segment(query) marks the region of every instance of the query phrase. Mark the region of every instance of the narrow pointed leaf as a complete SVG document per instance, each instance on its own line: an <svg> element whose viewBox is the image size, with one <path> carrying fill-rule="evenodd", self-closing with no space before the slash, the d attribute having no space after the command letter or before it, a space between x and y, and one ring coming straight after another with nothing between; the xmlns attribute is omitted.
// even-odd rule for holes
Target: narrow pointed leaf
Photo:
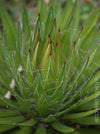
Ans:
<svg viewBox="0 0 100 134"><path fill-rule="evenodd" d="M35 134L41 134L42 131L42 134L48 134L46 132L46 128L40 126L38 127L37 128Z"/></svg>
<svg viewBox="0 0 100 134"><path fill-rule="evenodd" d="M68 133L73 131L74 129L70 127L60 123L56 122L55 122L51 124L52 127L58 131L62 132L63 133Z"/></svg>

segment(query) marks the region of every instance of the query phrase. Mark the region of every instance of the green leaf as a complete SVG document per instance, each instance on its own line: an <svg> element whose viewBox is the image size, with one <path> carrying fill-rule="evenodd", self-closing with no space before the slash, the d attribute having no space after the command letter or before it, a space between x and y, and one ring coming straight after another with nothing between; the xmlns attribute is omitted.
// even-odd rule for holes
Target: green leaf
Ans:
<svg viewBox="0 0 100 134"><path fill-rule="evenodd" d="M68 112L74 109L74 108L78 108L77 107L82 105L94 99L94 98L98 98L96 97L100 96L100 91L97 91L97 92L83 99L78 101L79 102L74 103L73 105L66 109L62 111L55 114L57 116L59 116Z"/></svg>
<svg viewBox="0 0 100 134"><path fill-rule="evenodd" d="M46 20L47 12L46 7L45 0L41 0L41 5L40 14L41 12L40 16L42 23L43 24L44 24Z"/></svg>
<svg viewBox="0 0 100 134"><path fill-rule="evenodd" d="M51 122L56 120L55 116L51 115L49 115L49 116L43 119L43 121L47 123L47 122Z"/></svg>
<svg viewBox="0 0 100 134"><path fill-rule="evenodd" d="M93 114L97 112L99 110L95 109L97 110L93 110L79 113L68 114L63 116L62 119L75 119L85 117Z"/></svg>
<svg viewBox="0 0 100 134"><path fill-rule="evenodd" d="M82 105L81 105L74 110L75 111L82 111L91 109L95 109L96 107L95 103L95 99L94 99L90 101ZM100 99L98 99L97 104L98 102L98 107L100 107Z"/></svg>
<svg viewBox="0 0 100 134"><path fill-rule="evenodd" d="M53 122L55 123L51 123L51 126L58 131L64 133L68 133L73 131L74 129L70 127L65 125L58 122Z"/></svg>
<svg viewBox="0 0 100 134"><path fill-rule="evenodd" d="M57 42L58 40L58 44L56 44L55 52L55 56L54 59L55 57L54 62L54 67L55 77L59 78L58 77L60 76L58 76L60 73L62 62L62 53L61 40L61 34L59 30L58 35L57 40L58 38ZM57 74L58 74L58 75L57 76Z"/></svg>
<svg viewBox="0 0 100 134"><path fill-rule="evenodd" d="M35 114L31 111L29 106L31 105L26 102L28 101L26 101L20 97L21 96L16 95L16 100L17 98L18 102L22 108L24 112L25 114L25 112L30 114L32 116Z"/></svg>
<svg viewBox="0 0 100 134"><path fill-rule="evenodd" d="M45 95L42 95L37 104L37 108L38 112L40 115L41 116L45 116L47 114L48 110L48 101Z"/></svg>
<svg viewBox="0 0 100 134"><path fill-rule="evenodd" d="M12 116L19 115L19 113L17 111L4 109L0 109L0 117L8 117Z"/></svg>
<svg viewBox="0 0 100 134"><path fill-rule="evenodd" d="M63 17L61 22L61 26L60 27L61 31L64 30L65 27L68 22L68 20L71 14L72 8L72 1L70 0L68 0L67 6L66 6Z"/></svg>
<svg viewBox="0 0 100 134"><path fill-rule="evenodd" d="M53 65L52 61L52 57L51 56L48 60L48 62L44 69L45 70L42 70L43 75L45 76L43 80L44 84L45 92L47 95L52 95L53 91L54 93L54 89L56 89L55 82L56 84L56 82L54 78Z"/></svg>
<svg viewBox="0 0 100 134"><path fill-rule="evenodd" d="M15 127L17 126L11 125L4 125L0 124L0 133L13 129Z"/></svg>
<svg viewBox="0 0 100 134"><path fill-rule="evenodd" d="M73 55L72 67L74 64L74 66L73 70L74 68L77 69L78 67L78 71L79 72L75 72L74 71L75 75L74 79L71 84L71 89L69 86L67 90L68 91L69 91L67 96L66 94L66 99L68 95L73 92L75 88L79 88L74 86L76 86L76 82L78 86L79 85L79 81L80 79L82 84L81 85L86 81L87 81L87 80L89 76L85 78L84 82L82 83L81 77L82 79L82 74L86 71L87 67L87 64L89 60L88 57L89 55L87 54L91 52L92 51L88 52L89 50L89 48L93 39L94 33L95 35L96 27L93 27L93 30L92 28L89 34L88 34L86 38L82 39L82 40L81 44L79 40L79 44L76 44L76 48L74 49L76 49L74 54L76 55ZM79 45L79 47L77 50L77 46ZM77 63L76 61L76 57L78 57L77 59ZM78 74L76 76L76 73ZM82 58L85 57L84 59ZM79 48L79 52L78 50ZM78 52L78 56L77 54Z"/></svg>
<svg viewBox="0 0 100 134"><path fill-rule="evenodd" d="M87 21L85 25L84 23L83 31L82 32L82 36L80 37L83 37L87 35L94 26L96 23L98 19L99 13L99 8L97 6L95 10L94 9Z"/></svg>
<svg viewBox="0 0 100 134"><path fill-rule="evenodd" d="M47 129L47 134L54 134L52 130L53 129Z"/></svg>
<svg viewBox="0 0 100 134"><path fill-rule="evenodd" d="M0 100L6 104L7 105L17 110L22 111L23 111L19 106L18 104L11 100L9 100L4 97L0 95Z"/></svg>
<svg viewBox="0 0 100 134"><path fill-rule="evenodd" d="M63 54L62 54L64 58L64 60L66 60L66 56L68 60L70 57L71 52L72 48L72 44L71 40L72 36L71 38L72 34L73 28L73 18L71 17L68 24L65 29L67 29L63 32L61 41L62 43L62 48Z"/></svg>
<svg viewBox="0 0 100 134"><path fill-rule="evenodd" d="M95 134L99 134L100 132L100 130L99 129L91 128L81 128L76 131L79 132L81 134L90 134L88 133Z"/></svg>
<svg viewBox="0 0 100 134"><path fill-rule="evenodd" d="M34 36L32 44L33 44L32 49L35 50L36 46L40 40L40 35L39 35L41 32L41 26L40 15L39 13L36 25L34 32Z"/></svg>
<svg viewBox="0 0 100 134"><path fill-rule="evenodd" d="M0 94L5 95L7 91L8 90L4 90L6 89L0 86ZM0 80L0 82L1 82L1 81Z"/></svg>
<svg viewBox="0 0 100 134"><path fill-rule="evenodd" d="M30 127L22 127L24 128L20 128L12 131L13 132L7 133L10 134L25 134L23 133L31 134L32 132L32 128Z"/></svg>
<svg viewBox="0 0 100 134"><path fill-rule="evenodd" d="M94 98L98 98L96 97L100 96L100 91L97 91L97 92L93 94L88 97L87 97L81 101L79 103L77 106L84 104L94 99Z"/></svg>
<svg viewBox="0 0 100 134"><path fill-rule="evenodd" d="M31 63L30 52L27 57L27 61L26 72L27 80L30 84L29 85L32 83L33 83L32 68Z"/></svg>
<svg viewBox="0 0 100 134"><path fill-rule="evenodd" d="M98 116L92 116L88 117L81 118L73 119L67 119L70 121L76 123L87 125L100 125L100 117Z"/></svg>
<svg viewBox="0 0 100 134"><path fill-rule="evenodd" d="M2 101L0 99L0 107L5 107L7 105Z"/></svg>
<svg viewBox="0 0 100 134"><path fill-rule="evenodd" d="M24 99L25 98L29 98L29 94L27 89L26 86L25 82L22 75L21 76L19 72L16 74L15 72L14 77L15 81L17 85L20 90L20 92Z"/></svg>
<svg viewBox="0 0 100 134"><path fill-rule="evenodd" d="M71 99L71 103L77 99L79 99L80 98L80 97L81 92L83 97L84 93L82 93L86 90L88 90L89 93L89 89L86 87L93 77L100 72L100 69L98 69L92 74L91 75L79 88L76 94L72 96L74 97ZM91 90L92 92L92 87ZM92 86L93 86L93 85L92 84ZM94 92L93 91L93 93L94 93ZM89 95L89 94L88 93L88 95ZM85 96L84 95L84 97L85 97ZM79 98L78 98L78 97L79 97Z"/></svg>
<svg viewBox="0 0 100 134"><path fill-rule="evenodd" d="M42 79L41 72L39 71L37 71L37 73L35 77L35 79L33 83L33 88L32 89L34 96L34 98L36 99L36 103L38 101L43 94L44 90L43 82Z"/></svg>
<svg viewBox="0 0 100 134"><path fill-rule="evenodd" d="M61 5L62 5L62 1L60 0L56 1L58 2L54 1L53 4L54 16L56 16L56 22L58 23L56 23L58 30L60 26L62 13L63 13Z"/></svg>
<svg viewBox="0 0 100 134"><path fill-rule="evenodd" d="M80 4L79 0L78 0L75 2L74 9L75 7L74 11L75 11L73 18L73 26L72 30L73 28L71 35L72 40L71 38L72 42L75 41L76 38L78 34L75 33L78 33L79 27L78 29L79 25L79 21L80 17L79 19L80 9Z"/></svg>
<svg viewBox="0 0 100 134"><path fill-rule="evenodd" d="M47 76L49 63L50 63L51 55L50 57L51 48L51 44L49 44L46 49L44 55L42 59L40 68L41 68L42 73L42 77L45 82Z"/></svg>
<svg viewBox="0 0 100 134"><path fill-rule="evenodd" d="M42 134L48 134L46 132L46 128L42 127L43 126L38 126L40 127L37 127L35 134L41 134L42 131Z"/></svg>
<svg viewBox="0 0 100 134"><path fill-rule="evenodd" d="M69 134L81 134L79 132L75 131L74 131Z"/></svg>
<svg viewBox="0 0 100 134"><path fill-rule="evenodd" d="M9 124L13 125L17 125L15 124L21 122L25 121L25 118L22 116L14 116L12 117L0 118L0 124L3 124L1 125L5 124L8 125L6 124L10 125Z"/></svg>
<svg viewBox="0 0 100 134"><path fill-rule="evenodd" d="M7 89L11 88L9 86L9 82L10 84L9 80L7 81L8 78L4 76L3 78L2 74L0 74L0 80L1 84L5 86L6 89L5 90L7 93ZM4 92L4 91L3 90L3 92Z"/></svg>
<svg viewBox="0 0 100 134"><path fill-rule="evenodd" d="M27 11L24 4L22 6L22 17L23 27L23 31L27 31L27 29L30 30L30 24L29 23ZM29 34L29 33L28 32L28 34Z"/></svg>
<svg viewBox="0 0 100 134"><path fill-rule="evenodd" d="M54 18L53 15L53 7L51 5L48 15L45 26L45 30L44 34L45 32L44 37L48 37L49 32L50 33L52 26Z"/></svg>
<svg viewBox="0 0 100 134"><path fill-rule="evenodd" d="M18 22L18 29L17 40L18 40L16 48L17 48L17 55L18 53L17 57L19 55L20 66L22 64L23 54L23 41L22 36L23 36L20 22Z"/></svg>
<svg viewBox="0 0 100 134"><path fill-rule="evenodd" d="M0 15L5 31L5 33L8 45L8 48L12 49L13 47L15 50L16 46L16 36L17 34L16 29L13 22L12 21L9 15L1 1L0 2L0 8L1 6L0 11Z"/></svg>
<svg viewBox="0 0 100 134"><path fill-rule="evenodd" d="M39 121L35 119L31 119L25 122L16 124L16 125L21 126L25 126L30 127L36 125L38 122Z"/></svg>
<svg viewBox="0 0 100 134"><path fill-rule="evenodd" d="M31 26L30 25L28 16L27 11L25 7L24 3L22 3L22 8L21 6L22 12L22 25L24 36L23 34L24 38L24 46L23 47L24 51L23 49L24 53L27 53L29 49L31 49L32 40L31 33Z"/></svg>
<svg viewBox="0 0 100 134"><path fill-rule="evenodd" d="M53 108L54 108L55 111L56 108L60 103L62 99L64 92L63 88L64 90L63 86L63 82L61 81L56 89L52 95L50 101L50 105L51 103L50 107Z"/></svg>
<svg viewBox="0 0 100 134"><path fill-rule="evenodd" d="M0 30L0 38L1 36L0 44L1 48L0 46L0 60L1 64L5 65L8 70L9 70L8 65L8 60L7 62L8 58L8 50L6 46L6 42L2 32Z"/></svg>
<svg viewBox="0 0 100 134"><path fill-rule="evenodd" d="M87 35L87 36L83 38L79 38L77 43L76 44L75 49L75 53L73 61L73 63L77 69L78 67L79 69L80 65L82 66L82 64L79 63L83 63L84 65L84 60L86 60L86 57L87 59L89 55L87 54L91 52L93 46L91 45L96 31L97 27L98 26L94 26ZM76 60L75 61L76 57L78 57L77 59L77 63ZM91 47L91 50L88 49ZM84 59L83 58L84 56Z"/></svg>
<svg viewBox="0 0 100 134"><path fill-rule="evenodd" d="M56 18L54 18L50 32L50 37L51 39L56 40L56 35L57 29L56 22Z"/></svg>
<svg viewBox="0 0 100 134"><path fill-rule="evenodd" d="M33 75L35 72L37 60L38 51L39 47L39 43L38 43L35 49L32 60L32 69Z"/></svg>

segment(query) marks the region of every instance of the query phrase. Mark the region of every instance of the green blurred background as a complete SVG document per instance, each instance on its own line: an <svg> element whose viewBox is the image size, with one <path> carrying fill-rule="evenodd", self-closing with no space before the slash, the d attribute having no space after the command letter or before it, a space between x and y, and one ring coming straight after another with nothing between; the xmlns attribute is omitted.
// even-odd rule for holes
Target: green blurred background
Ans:
<svg viewBox="0 0 100 134"><path fill-rule="evenodd" d="M80 16L81 21L83 21L87 19L89 14L94 7L100 2L100 0L79 0L81 5L81 9L80 14L81 12L81 18ZM10 14L11 12L12 16L16 17L17 19L19 16L19 0L2 0L9 12ZM29 15L32 17L33 17L33 16L37 11L38 13L37 8L37 7L39 0L23 0L24 4L25 3L28 10ZM66 6L67 0L61 0L62 4L62 6L63 8L65 4ZM73 4L75 1L76 0L72 0ZM56 2L59 0L52 0ZM47 2L50 0L44 0ZM34 14L31 14L32 13Z"/></svg>

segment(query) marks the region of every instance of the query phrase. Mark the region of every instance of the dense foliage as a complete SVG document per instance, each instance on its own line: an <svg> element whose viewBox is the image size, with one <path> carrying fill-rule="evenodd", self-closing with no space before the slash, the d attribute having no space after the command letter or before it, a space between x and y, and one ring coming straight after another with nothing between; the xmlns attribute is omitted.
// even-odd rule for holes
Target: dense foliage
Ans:
<svg viewBox="0 0 100 134"><path fill-rule="evenodd" d="M98 6L93 10L88 19L83 26L79 27L80 9L80 4L78 0L73 5L71 0L68 1L64 12L61 7L61 2L60 0L56 3L50 3L46 6L44 0L41 0L38 6L39 6L40 12L37 17L37 21L35 26L31 25L29 21L27 11L24 5L21 0L20 1L20 5L22 20L18 23L17 28L13 23L2 2L0 2L0 15L4 29L4 31L0 31L0 132L4 132L10 129L10 134L29 134L33 133L40 134L52 134L57 132L75 134L88 133L89 129L85 131L81 129L77 130L74 124L91 125L100 125L100 117L98 113L100 106L100 92L99 88L100 76L100 31L98 26L99 20L99 14L100 10Z"/></svg>

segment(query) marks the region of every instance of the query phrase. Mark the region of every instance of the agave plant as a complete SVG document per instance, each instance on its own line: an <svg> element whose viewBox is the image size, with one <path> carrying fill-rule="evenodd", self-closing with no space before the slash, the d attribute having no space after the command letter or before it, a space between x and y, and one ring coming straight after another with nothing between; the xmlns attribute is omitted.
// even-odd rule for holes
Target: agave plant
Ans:
<svg viewBox="0 0 100 134"><path fill-rule="evenodd" d="M100 76L100 31L98 26L99 10L99 6L95 7L87 21L84 25L79 27L79 14L80 6L79 1L76 1L74 5L73 5L71 0L68 1L66 7L64 11L61 7L61 2L60 0L56 3L50 1L49 5L45 5L44 0L41 0L38 5L40 14L37 15L36 21L37 21L35 26L32 26L29 21L27 12L24 4L20 0L20 6L22 18L22 22L18 22L17 29L6 10L1 1L0 4L0 15L4 29L3 31L0 31L0 132L5 132L15 134L47 134L62 133L79 134L82 132L81 129L77 130L75 124L90 125L100 125L100 118L99 114L100 102L100 92L99 88Z"/></svg>

